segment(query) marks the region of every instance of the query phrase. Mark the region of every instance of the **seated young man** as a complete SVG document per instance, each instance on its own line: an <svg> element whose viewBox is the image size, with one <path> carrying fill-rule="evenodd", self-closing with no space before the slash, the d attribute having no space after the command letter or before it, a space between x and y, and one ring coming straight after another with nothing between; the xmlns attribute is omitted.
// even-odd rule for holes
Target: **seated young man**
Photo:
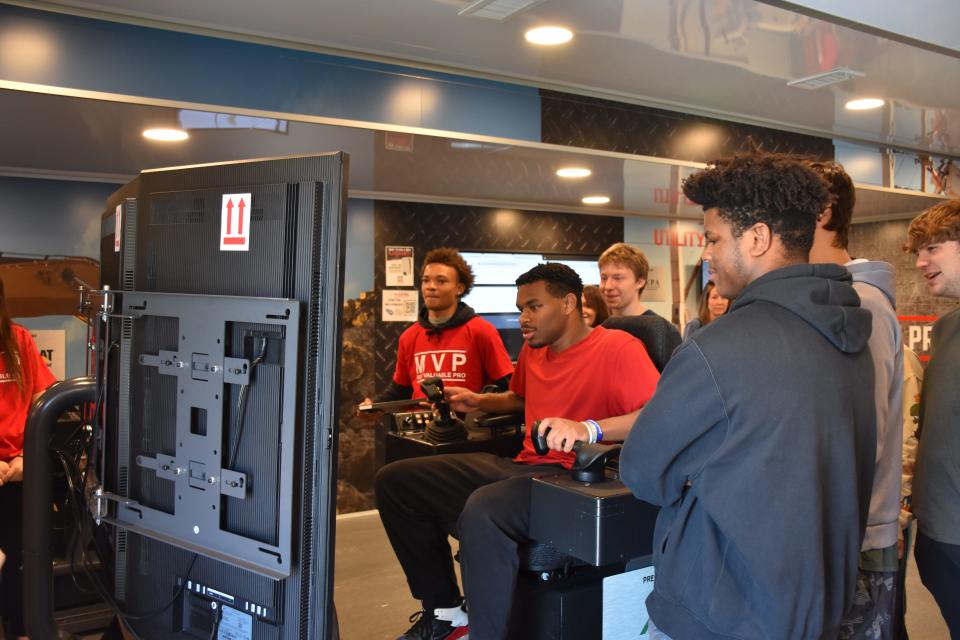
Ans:
<svg viewBox="0 0 960 640"><path fill-rule="evenodd" d="M472 308L460 300L472 290L474 279L472 268L454 248L439 248L431 251L425 256L420 288L424 303L417 323L406 329L399 339L396 367L391 385L372 400L377 402L425 397L419 383L428 377L440 377L446 385L461 386L477 392L490 383L505 391L514 367L496 329L487 321L477 316Z"/></svg>
<svg viewBox="0 0 960 640"><path fill-rule="evenodd" d="M413 597L422 602L423 612L401 639L452 639L468 633L447 537L448 525L458 523L464 591L469 605L469 633L472 640L500 639L506 636L519 563L518 546L528 540L530 478L573 466L574 455L569 452L575 440L622 439L655 387L659 376L642 344L627 333L586 326L581 309L582 282L577 274L564 264L541 264L517 278L517 302L525 342L508 392L480 394L458 386L444 390L453 408L459 411L524 412L527 426L541 419L543 427L552 427L547 440L558 450L541 457L535 453L528 431L521 453L513 461L485 453L439 455L397 461L381 469L376 478L377 505L388 536L405 573Z"/></svg>

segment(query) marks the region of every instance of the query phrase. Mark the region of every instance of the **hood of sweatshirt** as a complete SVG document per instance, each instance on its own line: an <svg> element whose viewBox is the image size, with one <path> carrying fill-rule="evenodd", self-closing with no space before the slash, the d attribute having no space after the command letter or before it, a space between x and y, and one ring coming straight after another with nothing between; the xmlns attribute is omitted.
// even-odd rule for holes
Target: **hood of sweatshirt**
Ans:
<svg viewBox="0 0 960 640"><path fill-rule="evenodd" d="M839 350L846 353L856 353L866 348L871 331L871 313L860 307L860 298L852 286L852 276L845 267L834 264L797 264L771 271L751 282L735 300L730 312L760 301L780 306L799 317L813 327Z"/></svg>
<svg viewBox="0 0 960 640"><path fill-rule="evenodd" d="M846 269L851 273L853 281L869 284L879 289L888 299L892 307L896 309L895 288L895 273L893 267L888 263L880 261L859 261L845 265Z"/></svg>
<svg viewBox="0 0 960 640"><path fill-rule="evenodd" d="M425 305L420 307L418 323L425 328L428 335L442 332L443 330L463 325L476 316L475 311L468 305L461 301L458 305L453 315L443 323L435 325L429 321L428 310Z"/></svg>

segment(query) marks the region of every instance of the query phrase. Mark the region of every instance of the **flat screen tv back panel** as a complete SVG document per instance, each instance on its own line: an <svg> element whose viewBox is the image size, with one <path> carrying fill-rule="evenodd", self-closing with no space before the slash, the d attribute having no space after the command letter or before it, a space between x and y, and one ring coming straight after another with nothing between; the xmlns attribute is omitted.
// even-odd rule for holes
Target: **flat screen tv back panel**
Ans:
<svg viewBox="0 0 960 640"><path fill-rule="evenodd" d="M339 373L347 155L335 153L146 171L113 195L103 216L103 284L116 292L109 329L103 339L108 465L107 489L117 497L105 519L114 526L114 592L129 613L137 615L177 596L169 610L133 623L140 636L155 638L208 637L219 619L230 626L230 638L269 639L328 638L332 619L332 565L335 515L337 394Z"/></svg>

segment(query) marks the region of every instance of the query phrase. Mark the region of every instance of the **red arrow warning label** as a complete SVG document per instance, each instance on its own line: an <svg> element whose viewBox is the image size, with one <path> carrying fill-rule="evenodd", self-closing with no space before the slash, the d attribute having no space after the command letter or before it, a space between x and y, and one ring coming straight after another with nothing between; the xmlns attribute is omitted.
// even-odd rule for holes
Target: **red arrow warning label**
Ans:
<svg viewBox="0 0 960 640"><path fill-rule="evenodd" d="M243 194L224 194L222 201L220 251L249 251L251 193Z"/></svg>

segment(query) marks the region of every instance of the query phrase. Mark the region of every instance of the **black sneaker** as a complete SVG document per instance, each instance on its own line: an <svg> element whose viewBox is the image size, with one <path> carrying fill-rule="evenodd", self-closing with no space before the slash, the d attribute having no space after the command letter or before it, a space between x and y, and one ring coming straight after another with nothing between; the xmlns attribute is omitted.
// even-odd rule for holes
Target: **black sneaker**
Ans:
<svg viewBox="0 0 960 640"><path fill-rule="evenodd" d="M451 621L437 618L433 612L424 611L413 613L408 620L414 625L396 640L468 640L469 629L467 625L455 626Z"/></svg>

